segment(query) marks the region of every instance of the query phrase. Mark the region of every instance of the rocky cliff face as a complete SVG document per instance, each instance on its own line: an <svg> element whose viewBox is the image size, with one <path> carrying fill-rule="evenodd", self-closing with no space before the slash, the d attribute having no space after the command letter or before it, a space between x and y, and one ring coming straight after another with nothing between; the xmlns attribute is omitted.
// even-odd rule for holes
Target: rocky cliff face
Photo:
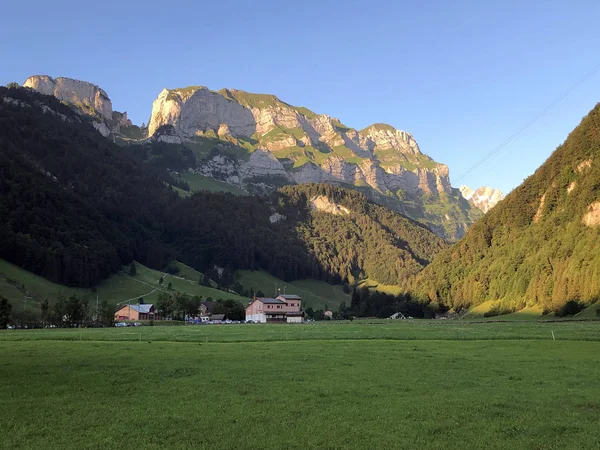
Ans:
<svg viewBox="0 0 600 450"><path fill-rule="evenodd" d="M306 108L289 105L273 95L256 94L230 89L214 91L202 86L193 86L188 88L163 90L154 102L148 129L149 137L168 126L177 137L192 148L205 147L207 138L214 143L211 150L192 171L234 184L250 192L262 192L272 185L291 183L341 183L357 186L374 199L427 224L437 233L449 239L458 239L479 215L479 211L463 199L459 192L450 185L448 167L434 161L422 152L413 136L386 124L376 123L360 131L344 125L339 119L314 113ZM234 145L248 157L236 158L225 147Z"/></svg>
<svg viewBox="0 0 600 450"><path fill-rule="evenodd" d="M474 191L467 186L460 186L460 190L463 197L480 210L485 213L495 206L499 202L505 198L504 194L499 190L488 187L480 187Z"/></svg>
<svg viewBox="0 0 600 450"><path fill-rule="evenodd" d="M28 78L22 86L34 89L44 94L54 96L61 100L79 107L84 112L89 113L93 111L106 120L111 120L113 112L112 103L105 91L93 84L73 79L60 77L55 79L45 75L37 75Z"/></svg>
<svg viewBox="0 0 600 450"><path fill-rule="evenodd" d="M33 75L23 85L72 104L78 110L94 117L94 126L102 135L128 143L143 142L160 142L186 145L197 155L197 166L188 168L191 172L209 176L238 186L247 192L261 193L283 184L330 182L356 186L376 201L425 223L442 236L451 239L461 238L468 226L480 213L461 197L459 192L450 185L448 167L434 161L422 152L412 135L386 124L376 123L362 130L347 127L338 119L325 114L319 115L303 107L292 106L272 95L254 94L232 89L223 89L217 92L202 86L194 86L181 89L164 89L153 103L150 122L145 130L131 124L126 114L113 111L111 102L106 92L92 84L72 79Z"/></svg>
<svg viewBox="0 0 600 450"><path fill-rule="evenodd" d="M36 75L30 77L24 82L23 87L34 89L46 95L52 95L62 101L71 105L81 113L95 118L93 125L103 136L107 137L112 134L120 134L122 128L131 127L132 123L127 117L127 113L121 113L113 110L111 101L106 92L96 85L83 81L63 77L55 78L45 75Z"/></svg>
<svg viewBox="0 0 600 450"><path fill-rule="evenodd" d="M408 133L384 124L375 124L360 131L345 126L339 120L326 115L318 115L305 108L294 107L271 95L251 94L241 91L224 89L218 92L212 91L205 87L199 86L182 89L163 90L154 102L148 129L150 136L163 126L170 125L182 139L192 142L197 138L208 134L221 137L226 136L249 143L255 148L270 152L288 171L290 177L298 183L339 182L351 184L367 185L383 193L402 189L411 193L432 196L451 192L447 167L432 160L421 152L414 138Z"/></svg>

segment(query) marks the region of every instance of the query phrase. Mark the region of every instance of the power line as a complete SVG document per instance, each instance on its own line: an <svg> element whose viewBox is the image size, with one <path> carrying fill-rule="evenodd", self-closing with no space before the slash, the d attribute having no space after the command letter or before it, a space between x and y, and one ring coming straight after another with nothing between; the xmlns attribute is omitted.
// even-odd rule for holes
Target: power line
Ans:
<svg viewBox="0 0 600 450"><path fill-rule="evenodd" d="M571 94L581 85L597 72L600 70L600 63L596 67L579 80L532 119L524 125L484 157L459 176L453 180L452 184L458 183L471 173L498 153L505 147L525 132L530 127L563 100Z"/></svg>

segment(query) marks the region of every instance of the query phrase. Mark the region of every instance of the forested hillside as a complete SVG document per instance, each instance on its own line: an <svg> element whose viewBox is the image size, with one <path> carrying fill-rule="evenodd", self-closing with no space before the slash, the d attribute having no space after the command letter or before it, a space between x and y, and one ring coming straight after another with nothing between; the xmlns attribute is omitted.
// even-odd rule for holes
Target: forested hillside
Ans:
<svg viewBox="0 0 600 450"><path fill-rule="evenodd" d="M277 277L286 280L309 278L321 279L333 283L350 282L369 277L386 284L404 284L407 279L421 270L436 253L448 246L445 242L419 223L367 201L365 196L357 192L324 184L283 187L268 198L241 197L230 194L201 192L180 201L170 210L171 243L181 261L203 271L216 264L229 272L239 269L265 269ZM348 212L341 215L314 209L310 200L319 196L327 198L332 202L347 208Z"/></svg>
<svg viewBox="0 0 600 450"><path fill-rule="evenodd" d="M124 155L121 149L99 135L89 122L53 97L40 95L30 90L0 88L0 234L0 257L60 284L88 287L105 278L118 267L135 259L156 268L165 266L174 255L161 243L165 208L178 198L175 193L165 188L164 181L158 173Z"/></svg>
<svg viewBox="0 0 600 450"><path fill-rule="evenodd" d="M413 290L435 302L457 309L479 304L488 300L497 301L496 312L509 312L527 305L538 304L549 310L557 310L569 301L592 302L600 297L600 106L597 105L543 165L529 178L469 229L467 235L455 245L442 253L418 277L413 285Z"/></svg>
<svg viewBox="0 0 600 450"><path fill-rule="evenodd" d="M194 158L190 153L162 143L149 143L139 147L122 148L102 137L88 120L54 98L26 89L0 87L0 215L0 257L53 281L71 286L90 287L134 259L152 268L162 270L175 257L203 272L219 268L222 286L233 281L232 272L238 269L263 269L283 279L315 278L333 282L353 281L368 277L387 284L400 284L423 268L447 244L422 225L367 201L366 197L359 193L325 185L290 186L263 198L203 192L181 199L170 186L177 183L165 169L183 158ZM317 196L346 210L342 215L316 209L313 202Z"/></svg>

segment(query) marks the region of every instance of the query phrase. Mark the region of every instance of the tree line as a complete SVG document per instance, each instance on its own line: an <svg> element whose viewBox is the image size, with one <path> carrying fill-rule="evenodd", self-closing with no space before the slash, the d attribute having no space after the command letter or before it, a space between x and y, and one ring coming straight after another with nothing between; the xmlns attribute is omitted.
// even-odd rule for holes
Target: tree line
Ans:
<svg viewBox="0 0 600 450"><path fill-rule="evenodd" d="M50 327L64 328L104 326L112 326L114 315L114 307L105 300L98 304L76 294L67 295L59 294L55 300L46 298L41 302L39 311L25 308L17 310L5 297L0 295L0 329L6 329L9 325L19 328L45 328Z"/></svg>

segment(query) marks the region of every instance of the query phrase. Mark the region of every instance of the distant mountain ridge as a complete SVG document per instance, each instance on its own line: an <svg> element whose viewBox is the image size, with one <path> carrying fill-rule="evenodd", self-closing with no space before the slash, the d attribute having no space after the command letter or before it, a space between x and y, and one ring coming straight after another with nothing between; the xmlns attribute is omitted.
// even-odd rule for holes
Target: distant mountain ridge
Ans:
<svg viewBox="0 0 600 450"><path fill-rule="evenodd" d="M499 202L504 199L505 195L499 190L484 186L479 188L474 191L467 186L462 185L459 189L463 197L483 212L486 213Z"/></svg>
<svg viewBox="0 0 600 450"><path fill-rule="evenodd" d="M412 134L379 122L358 131L325 114L317 114L307 108L289 105L273 95L255 94L233 89L211 90L203 86L194 86L178 89L164 89L153 103L149 122L146 128L137 127L127 120L126 113L114 113L107 94L95 85L65 78L52 79L46 76L32 76L23 85L71 103L81 111L97 118L93 125L103 134L123 144L161 142L185 146L194 152L196 163L186 169L192 173L210 177L236 186L249 193L265 193L286 184L326 183L353 186L373 200L425 224L440 236L453 240L460 238L466 230L480 215L480 211L464 199L458 190L451 186L448 167L423 154Z"/></svg>
<svg viewBox="0 0 600 450"><path fill-rule="evenodd" d="M447 167L434 161L422 153L412 135L385 124L374 124L360 131L345 126L338 119L325 115L319 115L303 107L295 107L283 102L273 95L253 94L228 88L217 92L202 86L181 89L163 90L153 104L148 130L150 137L163 126L172 126L176 135L184 141L194 142L195 138L204 136L238 140L256 150L271 152L275 159L273 171L286 171L290 181L301 183L338 181L353 184L366 184L381 192L386 192L401 189L411 193L423 192L430 195L451 192Z"/></svg>

